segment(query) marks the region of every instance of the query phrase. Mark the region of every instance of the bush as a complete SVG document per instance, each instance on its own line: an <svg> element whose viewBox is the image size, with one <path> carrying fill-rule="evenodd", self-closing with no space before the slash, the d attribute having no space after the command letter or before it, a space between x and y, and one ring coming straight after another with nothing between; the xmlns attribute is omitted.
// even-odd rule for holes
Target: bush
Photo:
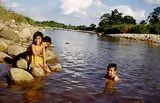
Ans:
<svg viewBox="0 0 160 103"><path fill-rule="evenodd" d="M132 27L135 25L129 25L125 24L123 25L113 25L112 27L103 29L105 33L111 34L122 33L131 33Z"/></svg>
<svg viewBox="0 0 160 103"><path fill-rule="evenodd" d="M135 33L145 34L149 34L150 32L149 26L147 25L138 25L132 28L132 32Z"/></svg>
<svg viewBox="0 0 160 103"><path fill-rule="evenodd" d="M160 24L156 24L155 26L155 30L156 34L159 34L160 36Z"/></svg>

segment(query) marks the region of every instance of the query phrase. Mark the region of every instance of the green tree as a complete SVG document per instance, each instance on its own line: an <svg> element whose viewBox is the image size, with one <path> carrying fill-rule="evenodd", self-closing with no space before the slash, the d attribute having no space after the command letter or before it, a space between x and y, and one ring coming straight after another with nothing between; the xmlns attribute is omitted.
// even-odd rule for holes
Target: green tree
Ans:
<svg viewBox="0 0 160 103"><path fill-rule="evenodd" d="M160 23L160 7L156 7L158 8L155 8L153 12L152 11L148 17L149 23L152 24Z"/></svg>
<svg viewBox="0 0 160 103"><path fill-rule="evenodd" d="M122 23L127 24L136 24L136 20L131 16L124 16L122 19Z"/></svg>
<svg viewBox="0 0 160 103"><path fill-rule="evenodd" d="M139 22L141 23L139 24L145 25L147 23L145 22L147 21L143 20Z"/></svg>
<svg viewBox="0 0 160 103"><path fill-rule="evenodd" d="M113 10L111 13L110 24L113 24L111 25L116 24L122 24L122 13L119 13L117 9Z"/></svg>
<svg viewBox="0 0 160 103"><path fill-rule="evenodd" d="M92 23L88 28L88 30L95 30L96 29L96 25Z"/></svg>
<svg viewBox="0 0 160 103"><path fill-rule="evenodd" d="M99 28L100 27L102 27L103 28L107 26L107 24L108 26L111 18L111 16L108 12L107 14L103 14L100 18Z"/></svg>
<svg viewBox="0 0 160 103"><path fill-rule="evenodd" d="M77 26L77 29L82 30L86 30L88 28L84 25L79 25L81 26Z"/></svg>

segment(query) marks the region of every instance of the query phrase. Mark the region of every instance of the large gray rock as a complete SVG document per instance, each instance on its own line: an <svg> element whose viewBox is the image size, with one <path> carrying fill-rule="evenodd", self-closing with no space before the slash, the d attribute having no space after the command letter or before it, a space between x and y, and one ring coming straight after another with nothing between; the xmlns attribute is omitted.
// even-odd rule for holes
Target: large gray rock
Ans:
<svg viewBox="0 0 160 103"><path fill-rule="evenodd" d="M14 82L16 83L29 82L33 80L34 80L33 76L28 72L22 69L16 68L11 68L8 75L9 75L10 79Z"/></svg>
<svg viewBox="0 0 160 103"><path fill-rule="evenodd" d="M51 65L59 62L59 61L56 54L52 51L48 49L46 52L46 60L47 64Z"/></svg>
<svg viewBox="0 0 160 103"><path fill-rule="evenodd" d="M0 62L4 62L4 58L6 57L13 58L8 55L2 52L0 52Z"/></svg>
<svg viewBox="0 0 160 103"><path fill-rule="evenodd" d="M60 63L57 63L57 64L50 66L49 67L52 72L58 72L62 71L62 68Z"/></svg>
<svg viewBox="0 0 160 103"><path fill-rule="evenodd" d="M31 74L35 77L44 77L45 75L44 70L41 68L33 67L35 68L31 68Z"/></svg>
<svg viewBox="0 0 160 103"><path fill-rule="evenodd" d="M8 46L3 40L0 40L0 52L2 52L6 50Z"/></svg>
<svg viewBox="0 0 160 103"><path fill-rule="evenodd" d="M47 49L46 52L46 60L53 59L53 58L57 58L56 54L51 50Z"/></svg>
<svg viewBox="0 0 160 103"><path fill-rule="evenodd" d="M28 65L26 60L25 59L21 59L19 60L18 60L16 64L18 68L24 69L27 70Z"/></svg>
<svg viewBox="0 0 160 103"><path fill-rule="evenodd" d="M15 56L19 54L20 53L24 52L26 49L18 45L12 45L8 47L8 54L12 56Z"/></svg>
<svg viewBox="0 0 160 103"><path fill-rule="evenodd" d="M0 32L0 37L4 37L3 38L16 41L20 39L19 38L17 34L15 33L13 29L12 29L7 26L3 27L3 28Z"/></svg>
<svg viewBox="0 0 160 103"><path fill-rule="evenodd" d="M19 33L18 31L18 36L21 38L25 39L29 39L32 34L31 33L29 28L26 28L22 29Z"/></svg>

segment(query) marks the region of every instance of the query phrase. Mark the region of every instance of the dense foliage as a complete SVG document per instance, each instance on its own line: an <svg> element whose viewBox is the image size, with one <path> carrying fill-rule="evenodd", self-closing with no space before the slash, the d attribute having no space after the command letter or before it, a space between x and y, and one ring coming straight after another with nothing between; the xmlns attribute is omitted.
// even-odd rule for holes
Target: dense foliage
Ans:
<svg viewBox="0 0 160 103"><path fill-rule="evenodd" d="M126 15L128 16L122 16L123 14L119 12L118 11L117 9L113 10L110 14L108 13L102 15L100 19L99 27L97 28L97 32L102 32L110 34L123 33L138 33L143 34L141 33L147 34L151 33L152 34L160 34L160 7L156 7L158 8L155 8L153 12L149 13L151 14L149 15L147 20L142 20L139 25L136 25L136 21L133 17Z"/></svg>

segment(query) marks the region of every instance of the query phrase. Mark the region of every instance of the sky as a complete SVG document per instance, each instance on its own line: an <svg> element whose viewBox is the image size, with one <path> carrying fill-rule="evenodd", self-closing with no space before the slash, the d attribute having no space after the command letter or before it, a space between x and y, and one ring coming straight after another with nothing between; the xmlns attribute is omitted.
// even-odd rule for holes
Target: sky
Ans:
<svg viewBox="0 0 160 103"><path fill-rule="evenodd" d="M100 17L105 13L111 13L112 10L117 9L118 9L119 12L123 13L123 16L127 15L132 16L136 19L137 22L147 19L147 18L152 11L153 13L154 8L159 7L160 5L160 0L0 0L1 3L9 9L10 9L16 12L29 17L35 20L40 21L52 20L57 22L62 23L69 25L69 24L74 25L84 25L88 26L93 23L97 25L100 21Z"/></svg>

